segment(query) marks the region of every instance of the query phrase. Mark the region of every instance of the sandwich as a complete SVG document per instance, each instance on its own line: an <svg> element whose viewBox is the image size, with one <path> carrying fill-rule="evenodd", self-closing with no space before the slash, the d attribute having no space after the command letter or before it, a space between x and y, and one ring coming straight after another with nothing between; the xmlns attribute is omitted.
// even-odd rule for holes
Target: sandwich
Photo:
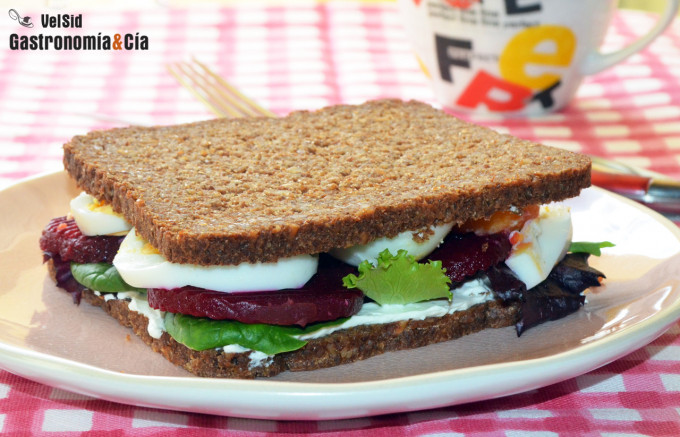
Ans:
<svg viewBox="0 0 680 437"><path fill-rule="evenodd" d="M515 326L518 335L538 324L567 316L584 305L584 290L600 285L605 275L587 265L588 250L573 248L570 210L557 202L575 196L590 184L590 161L588 157L507 136L463 121L423 103L387 99L292 113L282 118L218 119L173 126L116 128L75 137L64 146L64 168L84 192L71 201L69 214L53 219L44 229L39 243L52 278L75 299L101 307L167 359L196 375L210 377L253 378L340 365L396 350L414 348L453 339L485 329Z"/></svg>

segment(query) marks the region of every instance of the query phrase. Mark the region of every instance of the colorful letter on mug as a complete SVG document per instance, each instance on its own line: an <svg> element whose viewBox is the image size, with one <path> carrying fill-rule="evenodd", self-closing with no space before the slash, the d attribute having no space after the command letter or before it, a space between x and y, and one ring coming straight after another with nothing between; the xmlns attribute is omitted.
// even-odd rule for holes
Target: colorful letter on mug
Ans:
<svg viewBox="0 0 680 437"><path fill-rule="evenodd" d="M494 76L481 69L470 82L465 90L458 99L456 103L461 106L471 108L475 108L484 103L488 109L492 111L510 111L522 109L532 94L531 90L526 87L514 84Z"/></svg>
<svg viewBox="0 0 680 437"><path fill-rule="evenodd" d="M510 40L501 54L499 61L499 68L502 77L510 82L536 90L546 88L560 80L560 75L552 73L544 73L536 76L527 74L526 67L530 65L564 67L568 67L572 60L576 45L576 38L571 30L563 26L553 25L544 25L528 28L520 32ZM549 52L538 50L541 45L549 47Z"/></svg>
<svg viewBox="0 0 680 437"><path fill-rule="evenodd" d="M435 34L435 41L438 61L441 78L448 82L453 82L453 78L451 72L451 67L456 66L466 68L470 68L470 63L469 59L472 48L472 42L469 40L450 38Z"/></svg>
<svg viewBox="0 0 680 437"><path fill-rule="evenodd" d="M506 11L508 15L521 14L536 12L541 11L541 2L531 4L519 5L517 0L505 0Z"/></svg>
<svg viewBox="0 0 680 437"><path fill-rule="evenodd" d="M501 53L499 60L499 67L501 78L495 77L487 72L481 70L468 85L456 102L460 106L475 108L482 104L492 111L513 111L523 109L528 102L534 100L539 101L544 108L554 105L551 93L561 82L561 75L549 71L536 75L530 75L527 71L528 66L568 67L572 61L576 45L576 38L571 30L563 26L551 25L543 25L524 29L512 38ZM536 96L531 95L537 90Z"/></svg>

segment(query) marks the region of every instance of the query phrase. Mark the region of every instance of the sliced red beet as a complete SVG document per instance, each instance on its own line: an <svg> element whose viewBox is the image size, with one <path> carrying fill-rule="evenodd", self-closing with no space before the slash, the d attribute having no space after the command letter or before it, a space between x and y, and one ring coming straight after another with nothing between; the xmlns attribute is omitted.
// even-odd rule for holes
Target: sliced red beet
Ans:
<svg viewBox="0 0 680 437"><path fill-rule="evenodd" d="M446 270L446 275L454 282L461 282L466 278L474 275L480 271L484 271L508 258L512 247L507 235L502 233L480 236L473 233L467 233L463 234L451 233L440 247L430 254L427 259L442 261L442 265Z"/></svg>
<svg viewBox="0 0 680 437"><path fill-rule="evenodd" d="M294 325L305 326L310 323L333 320L354 315L361 309L363 302L363 293L357 289L348 290L342 286L342 277L355 269L327 259L320 262L319 271L303 288L262 292L248 292L228 293L203 289L189 286L176 289L148 289L148 304L153 308L174 313L179 313L219 320L235 320L245 323L259 323L279 325Z"/></svg>
<svg viewBox="0 0 680 437"><path fill-rule="evenodd" d="M178 289L167 290L161 289L149 289L148 298L151 307L165 311L221 320L235 320L245 323L260 323L278 325L295 325L304 326L310 323L332 320L353 315L361 308L363 301L363 294L356 290L338 290L319 292L303 290L285 290L268 292L228 293L206 290L193 287L185 287Z"/></svg>
<svg viewBox="0 0 680 437"><path fill-rule="evenodd" d="M59 255L62 261L72 261L80 263L87 263L106 262L111 263L117 252L123 237L107 236L84 236L77 226L75 220L64 217L58 217L51 220L44 229L40 241L40 247L43 252Z"/></svg>

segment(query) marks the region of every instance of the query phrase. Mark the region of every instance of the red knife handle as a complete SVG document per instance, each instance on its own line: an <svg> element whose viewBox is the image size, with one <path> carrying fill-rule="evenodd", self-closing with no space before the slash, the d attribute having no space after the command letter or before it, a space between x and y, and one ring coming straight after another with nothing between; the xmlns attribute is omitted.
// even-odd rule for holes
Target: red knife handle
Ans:
<svg viewBox="0 0 680 437"><path fill-rule="evenodd" d="M591 173L591 183L595 185L617 193L633 199L640 200L644 199L650 187L651 179L643 176L593 171Z"/></svg>

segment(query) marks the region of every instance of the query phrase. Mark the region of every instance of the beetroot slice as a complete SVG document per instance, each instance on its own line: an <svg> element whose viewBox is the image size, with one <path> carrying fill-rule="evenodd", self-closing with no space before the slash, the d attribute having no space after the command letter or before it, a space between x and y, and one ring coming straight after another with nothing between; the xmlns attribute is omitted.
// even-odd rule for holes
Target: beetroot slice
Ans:
<svg viewBox="0 0 680 437"><path fill-rule="evenodd" d="M363 294L358 290L316 292L304 290L285 290L268 292L228 293L206 290L188 286L182 288L169 290L161 289L148 289L148 300L151 307L165 311L221 320L235 320L245 323L258 323L278 325L295 325L304 326L310 323L332 320L353 315L361 308L363 301Z"/></svg>
<svg viewBox="0 0 680 437"><path fill-rule="evenodd" d="M111 236L84 236L77 226L75 220L64 217L58 217L52 219L44 229L40 241L40 247L49 258L50 254L58 255L62 261L72 261L80 263L87 263L106 262L111 263L117 252L123 237Z"/></svg>
<svg viewBox="0 0 680 437"><path fill-rule="evenodd" d="M363 304L363 293L357 289L349 290L343 287L341 278L352 270L326 259L320 263L319 271L303 288L274 291L228 293L203 289L190 286L174 289L148 289L148 304L153 308L165 311L220 320L234 320L246 323L258 323L278 325L294 325L305 326L310 323L333 320L354 315L360 310Z"/></svg>
<svg viewBox="0 0 680 437"><path fill-rule="evenodd" d="M450 233L442 245L427 257L429 259L442 261L442 265L446 270L446 275L454 282L460 282L467 278L487 269L507 259L511 251L512 246L507 235L502 233L480 236L473 233Z"/></svg>

